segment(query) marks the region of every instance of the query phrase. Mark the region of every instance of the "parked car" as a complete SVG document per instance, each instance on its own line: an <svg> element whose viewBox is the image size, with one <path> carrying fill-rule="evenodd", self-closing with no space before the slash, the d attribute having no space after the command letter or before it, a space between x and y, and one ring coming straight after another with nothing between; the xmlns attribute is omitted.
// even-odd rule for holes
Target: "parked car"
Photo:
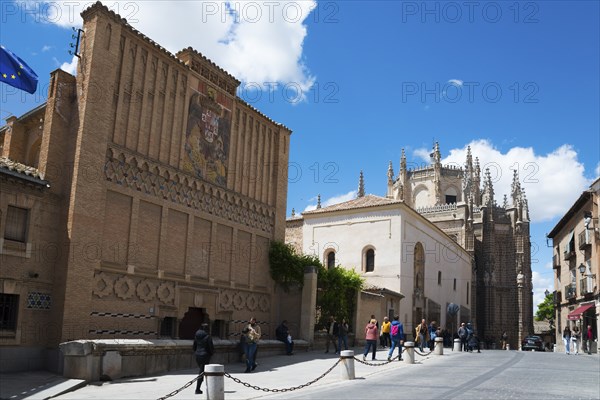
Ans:
<svg viewBox="0 0 600 400"><path fill-rule="evenodd" d="M521 345L522 350L526 350L545 351L544 344L540 336L530 335L525 337L522 341L522 347Z"/></svg>

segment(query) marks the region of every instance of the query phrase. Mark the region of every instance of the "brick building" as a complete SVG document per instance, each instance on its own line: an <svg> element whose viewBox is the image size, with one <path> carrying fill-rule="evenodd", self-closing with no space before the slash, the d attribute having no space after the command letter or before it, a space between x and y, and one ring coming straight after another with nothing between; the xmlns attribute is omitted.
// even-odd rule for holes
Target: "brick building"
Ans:
<svg viewBox="0 0 600 400"><path fill-rule="evenodd" d="M558 222L548 235L553 244L553 257L552 262L554 273L555 334L558 351L565 351L564 343L562 339L563 328L568 327L572 330L576 327L582 331L587 331L587 325L591 326L595 338L600 330L600 291L598 285L598 278L600 274L600 226L598 222L600 214L599 202L600 198L600 178L597 178L587 190L583 191L574 203ZM598 341L589 350L594 353L598 352ZM579 351L582 352L584 348L580 346Z"/></svg>
<svg viewBox="0 0 600 400"><path fill-rule="evenodd" d="M84 23L76 78L60 70L52 72L47 102L19 118L11 117L0 131L2 154L0 161L0 252L2 263L0 278L0 347L3 370L43 368L60 369L57 344L72 339L156 338L163 337L190 338L202 321L211 321L213 333L223 338L239 330L235 321L247 320L251 315L264 322L263 332L272 337L280 307L287 307L286 318L292 322L299 320L299 297L279 301L269 274L268 255L270 241L284 239L290 129L268 118L235 95L239 81L190 47L173 55L98 2L82 13Z"/></svg>

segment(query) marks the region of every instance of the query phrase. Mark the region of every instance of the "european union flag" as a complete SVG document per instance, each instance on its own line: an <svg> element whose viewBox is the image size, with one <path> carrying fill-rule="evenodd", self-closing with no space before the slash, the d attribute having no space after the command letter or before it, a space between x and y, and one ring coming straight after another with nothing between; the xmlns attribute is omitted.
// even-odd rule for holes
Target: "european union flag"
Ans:
<svg viewBox="0 0 600 400"><path fill-rule="evenodd" d="M0 45L0 81L17 88L28 92L32 94L36 91L38 80L38 76L24 61L5 47Z"/></svg>

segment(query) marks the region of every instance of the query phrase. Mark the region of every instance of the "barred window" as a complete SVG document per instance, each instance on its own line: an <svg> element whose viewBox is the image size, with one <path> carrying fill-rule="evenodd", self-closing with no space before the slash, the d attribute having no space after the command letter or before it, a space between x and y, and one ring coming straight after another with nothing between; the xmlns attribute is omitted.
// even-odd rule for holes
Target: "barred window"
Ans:
<svg viewBox="0 0 600 400"><path fill-rule="evenodd" d="M327 268L330 269L335 267L335 253L334 251L330 251L327 255Z"/></svg>
<svg viewBox="0 0 600 400"><path fill-rule="evenodd" d="M6 219L6 223L4 237L7 240L25 243L27 242L27 229L29 213L28 209L21 208L12 206L8 206Z"/></svg>

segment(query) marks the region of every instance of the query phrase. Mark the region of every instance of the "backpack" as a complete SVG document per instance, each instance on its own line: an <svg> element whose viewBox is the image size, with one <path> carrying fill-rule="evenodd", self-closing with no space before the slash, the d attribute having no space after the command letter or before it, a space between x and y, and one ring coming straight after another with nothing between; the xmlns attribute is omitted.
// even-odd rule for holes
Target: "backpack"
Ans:
<svg viewBox="0 0 600 400"><path fill-rule="evenodd" d="M400 324L392 324L390 333L391 337L395 339L397 338L402 339L401 337L400 330Z"/></svg>

